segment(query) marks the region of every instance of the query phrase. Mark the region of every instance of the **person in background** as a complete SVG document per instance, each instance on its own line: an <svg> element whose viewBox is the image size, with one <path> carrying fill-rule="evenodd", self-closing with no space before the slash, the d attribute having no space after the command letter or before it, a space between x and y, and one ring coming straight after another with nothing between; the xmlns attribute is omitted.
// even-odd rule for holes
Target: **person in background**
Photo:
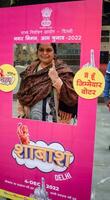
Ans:
<svg viewBox="0 0 110 200"><path fill-rule="evenodd" d="M77 116L77 109L78 97L73 87L73 81L74 75L72 71L63 61L58 59L56 55L57 53L56 44L54 43L50 43L48 44L37 44L37 57L38 59L29 66L28 66L26 70L20 74L21 78L21 82L19 90L17 94L18 102L18 113L19 117L45 121L54 122L58 122L70 124L72 119Z"/></svg>
<svg viewBox="0 0 110 200"><path fill-rule="evenodd" d="M104 100L110 112L110 60L107 66L105 77L105 86L103 96L104 96Z"/></svg>
<svg viewBox="0 0 110 200"><path fill-rule="evenodd" d="M107 67L105 77L105 84L104 93L103 94L105 103L108 108L108 109L110 113L110 62L109 60ZM110 144L108 147L109 151L110 149Z"/></svg>

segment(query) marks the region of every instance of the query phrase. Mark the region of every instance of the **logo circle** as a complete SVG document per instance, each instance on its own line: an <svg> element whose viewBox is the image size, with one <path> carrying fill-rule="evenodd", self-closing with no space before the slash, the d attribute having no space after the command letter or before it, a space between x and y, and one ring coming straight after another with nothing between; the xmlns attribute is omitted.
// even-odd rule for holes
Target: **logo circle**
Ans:
<svg viewBox="0 0 110 200"><path fill-rule="evenodd" d="M81 97L87 99L93 99L101 95L103 91L105 86L105 82L103 74L95 67L89 66L88 66L81 68L75 75L75 76L73 80L73 86L77 94Z"/></svg>
<svg viewBox="0 0 110 200"><path fill-rule="evenodd" d="M18 74L15 68L11 65L7 64L4 64L0 66L0 90L5 92L9 92L15 89L16 86L18 82Z"/></svg>

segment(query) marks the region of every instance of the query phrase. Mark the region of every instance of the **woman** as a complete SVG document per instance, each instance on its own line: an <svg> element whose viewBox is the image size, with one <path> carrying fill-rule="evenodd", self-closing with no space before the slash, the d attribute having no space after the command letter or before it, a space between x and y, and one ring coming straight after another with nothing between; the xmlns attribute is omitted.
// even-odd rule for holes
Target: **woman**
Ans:
<svg viewBox="0 0 110 200"><path fill-rule="evenodd" d="M105 102L110 112L110 62L109 60L107 67L105 77L105 85L104 92L103 93Z"/></svg>
<svg viewBox="0 0 110 200"><path fill-rule="evenodd" d="M24 117L39 120L57 122L59 121L63 123L70 123L71 118L75 115L76 115L77 105L77 100L78 98L76 93L72 87L73 75L73 73L69 67L62 61L57 59L56 56L56 44L52 43L48 43L50 44L38 44L37 47L37 54L38 60L30 65L25 71L21 73L21 83L20 88L17 94L17 95L19 102L18 112L20 117Z"/></svg>

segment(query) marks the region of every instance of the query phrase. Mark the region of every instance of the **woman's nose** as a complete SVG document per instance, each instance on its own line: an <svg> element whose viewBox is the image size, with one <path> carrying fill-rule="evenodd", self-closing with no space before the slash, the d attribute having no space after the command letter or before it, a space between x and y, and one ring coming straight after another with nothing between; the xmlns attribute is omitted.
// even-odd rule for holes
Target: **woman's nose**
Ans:
<svg viewBox="0 0 110 200"><path fill-rule="evenodd" d="M47 54L47 51L45 50L44 49L43 54Z"/></svg>

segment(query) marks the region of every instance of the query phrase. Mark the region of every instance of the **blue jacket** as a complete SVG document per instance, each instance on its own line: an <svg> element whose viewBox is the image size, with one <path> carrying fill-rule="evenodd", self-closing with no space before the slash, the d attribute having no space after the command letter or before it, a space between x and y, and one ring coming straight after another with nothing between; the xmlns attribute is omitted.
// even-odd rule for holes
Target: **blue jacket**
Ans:
<svg viewBox="0 0 110 200"><path fill-rule="evenodd" d="M103 94L105 102L109 100L110 98L110 60L107 66L105 78L105 86Z"/></svg>

